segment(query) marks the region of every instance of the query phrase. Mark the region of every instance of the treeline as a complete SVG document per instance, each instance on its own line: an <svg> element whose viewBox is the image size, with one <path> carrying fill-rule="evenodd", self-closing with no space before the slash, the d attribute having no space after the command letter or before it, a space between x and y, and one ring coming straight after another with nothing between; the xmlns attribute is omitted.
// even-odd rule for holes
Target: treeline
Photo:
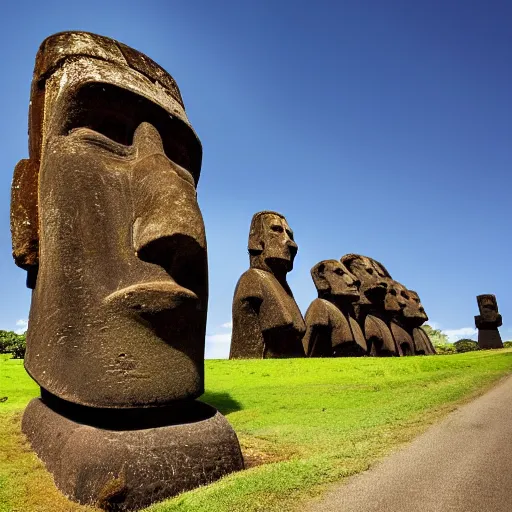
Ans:
<svg viewBox="0 0 512 512"><path fill-rule="evenodd" d="M450 344L447 336L440 330L434 329L426 323L422 327L428 335L434 346L438 354L451 354L481 350L478 344L475 340L467 339L462 339ZM512 341L508 341L504 342L504 348L512 348Z"/></svg>
<svg viewBox="0 0 512 512"><path fill-rule="evenodd" d="M26 334L18 334L12 331L0 330L0 353L8 353L12 354L12 357L16 359L20 359L24 358L26 349Z"/></svg>

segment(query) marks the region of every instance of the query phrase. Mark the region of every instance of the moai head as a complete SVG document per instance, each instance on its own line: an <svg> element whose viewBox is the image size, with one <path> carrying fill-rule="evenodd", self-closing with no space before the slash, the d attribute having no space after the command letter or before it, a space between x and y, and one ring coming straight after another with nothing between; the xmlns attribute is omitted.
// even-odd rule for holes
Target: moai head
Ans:
<svg viewBox="0 0 512 512"><path fill-rule="evenodd" d="M387 288L391 280L391 276L382 264L375 260L365 256L354 254L347 254L341 258L341 261L347 268L360 282L360 293L366 297L372 304L381 304L384 300Z"/></svg>
<svg viewBox="0 0 512 512"><path fill-rule="evenodd" d="M298 247L293 238L293 233L288 224L284 216L276 212L268 211L263 211L255 214L252 219L250 229L248 248L250 256L250 267L270 271L275 274L285 274L293 269L293 262L298 250Z"/></svg>
<svg viewBox="0 0 512 512"><path fill-rule="evenodd" d="M428 320L427 316L416 292L409 290L403 285L397 281L391 280L389 283L384 303L385 309L393 319L398 321L408 327L418 327Z"/></svg>
<svg viewBox="0 0 512 512"><path fill-rule="evenodd" d="M477 296L477 301L480 313L480 315L476 317L478 325L485 323L500 323L501 326L501 315L499 314L496 297L492 294L485 294Z"/></svg>
<svg viewBox="0 0 512 512"><path fill-rule="evenodd" d="M195 194L202 158L201 145L186 116L181 95L174 79L147 56L112 39L83 32L63 32L45 39L36 57L29 117L29 159L20 161L15 170L12 193L11 224L15 263L28 270L28 284L33 290L25 365L32 377L49 392L71 402L96 407L135 407L165 404L177 399L198 397L203 391L204 341L207 306L207 261L204 225Z"/></svg>
<svg viewBox="0 0 512 512"><path fill-rule="evenodd" d="M315 265L311 270L312 277L320 298L343 300L343 301L352 302L359 300L360 297L358 288L360 283L354 275L350 273L348 269L343 264L336 260L323 260Z"/></svg>

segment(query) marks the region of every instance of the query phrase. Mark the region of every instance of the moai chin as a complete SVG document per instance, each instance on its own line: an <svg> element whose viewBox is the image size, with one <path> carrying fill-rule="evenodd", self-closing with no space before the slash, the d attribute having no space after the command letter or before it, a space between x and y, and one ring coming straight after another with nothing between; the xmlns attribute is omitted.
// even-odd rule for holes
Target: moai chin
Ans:
<svg viewBox="0 0 512 512"><path fill-rule="evenodd" d="M364 333L370 355L381 356L389 356L402 355L400 345L395 344L394 337L387 323L387 315L385 311L385 302L387 291L392 279L389 273L382 264L372 258L355 254L346 254L340 260L347 268L360 282L360 300L355 306L357 315L357 319Z"/></svg>
<svg viewBox="0 0 512 512"><path fill-rule="evenodd" d="M115 498L127 511L205 483L243 466L236 436L219 412L193 401L204 391L204 347L207 306L207 258L204 225L195 194L202 158L201 144L188 120L177 84L169 74L143 54L109 38L82 32L66 32L52 35L43 42L36 57L29 115L29 159L18 162L13 177L11 220L14 262L28 271L27 283L33 290L24 367L41 387L42 397L29 404L22 426L36 451L54 474L56 485L73 498L83 503L110 502L104 494L111 478L121 478L124 482ZM75 443L59 454L47 431L76 435ZM225 457L208 475L202 469L205 457ZM92 422L88 437L77 434L81 422ZM161 446L159 455L150 461L151 443ZM216 439L219 448L211 449L203 445ZM107 433L115 426L115 436Z"/></svg>
<svg viewBox="0 0 512 512"><path fill-rule="evenodd" d="M298 247L293 238L293 233L283 215L270 211L262 211L254 215L251 223L248 246L250 258L250 269L240 277L235 290L233 302L233 326L230 359L296 357L304 357L302 340L305 330L304 320L286 280L286 276L293 268L293 263Z"/></svg>
<svg viewBox="0 0 512 512"><path fill-rule="evenodd" d="M502 325L502 317L498 310L497 301L495 295L491 294L484 294L477 296L477 299L480 315L475 316L475 325L478 330L478 343L481 349L486 349L503 348L503 344L501 338L498 328Z"/></svg>
<svg viewBox="0 0 512 512"><path fill-rule="evenodd" d="M360 327L354 317L353 303L360 299L358 287L360 283L348 270L343 264L336 260L324 260L315 265L311 270L311 275L318 292L318 298L311 303L305 315L306 333L303 339L303 344L306 355L310 357L320 357L361 356L366 355L367 347L365 339Z"/></svg>

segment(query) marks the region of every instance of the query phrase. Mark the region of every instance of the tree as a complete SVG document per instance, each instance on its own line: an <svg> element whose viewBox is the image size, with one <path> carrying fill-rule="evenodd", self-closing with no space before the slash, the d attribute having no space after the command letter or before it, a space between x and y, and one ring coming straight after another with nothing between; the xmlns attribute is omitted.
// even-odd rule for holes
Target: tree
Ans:
<svg viewBox="0 0 512 512"><path fill-rule="evenodd" d="M14 358L22 359L24 357L26 349L26 338L25 334L18 334L12 331L0 330L0 353L11 353Z"/></svg>
<svg viewBox="0 0 512 512"><path fill-rule="evenodd" d="M425 324L421 327L427 334L436 349L438 345L445 345L449 343L448 337L438 329L433 329L429 324Z"/></svg>

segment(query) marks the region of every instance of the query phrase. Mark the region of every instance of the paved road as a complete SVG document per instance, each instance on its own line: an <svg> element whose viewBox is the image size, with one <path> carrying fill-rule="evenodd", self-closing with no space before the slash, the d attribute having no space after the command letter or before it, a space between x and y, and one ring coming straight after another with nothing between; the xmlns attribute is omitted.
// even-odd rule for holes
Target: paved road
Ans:
<svg viewBox="0 0 512 512"><path fill-rule="evenodd" d="M488 393L452 413L441 423L431 428L408 445L369 470L348 480L347 484L338 486L322 500L312 502L308 512L508 512L512 512L512 377L508 377Z"/></svg>

